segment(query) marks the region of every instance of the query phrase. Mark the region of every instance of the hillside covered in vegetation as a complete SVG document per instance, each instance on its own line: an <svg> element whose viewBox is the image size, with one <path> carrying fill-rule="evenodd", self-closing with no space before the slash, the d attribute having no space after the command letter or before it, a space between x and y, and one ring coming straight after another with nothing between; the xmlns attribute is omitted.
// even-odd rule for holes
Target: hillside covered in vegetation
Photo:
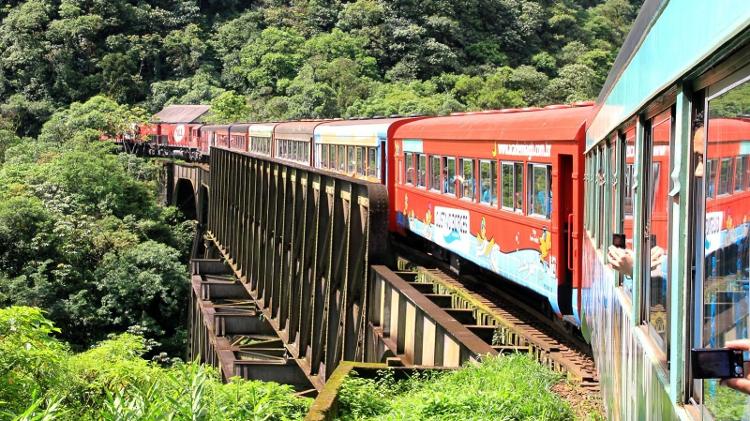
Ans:
<svg viewBox="0 0 750 421"><path fill-rule="evenodd" d="M266 0L249 2L240 0L8 0L0 8L0 119L4 128L22 135L38 135L42 123L57 109L102 94L122 104L140 105L151 113L170 103L215 103L215 119L281 119L427 113L535 105L591 99L597 94L642 0L398 0Z"/></svg>

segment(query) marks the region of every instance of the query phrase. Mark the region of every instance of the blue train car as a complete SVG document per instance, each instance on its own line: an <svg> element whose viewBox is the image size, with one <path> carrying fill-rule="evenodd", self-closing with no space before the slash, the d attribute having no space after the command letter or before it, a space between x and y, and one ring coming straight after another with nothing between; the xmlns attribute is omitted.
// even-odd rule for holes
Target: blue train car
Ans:
<svg viewBox="0 0 750 421"><path fill-rule="evenodd" d="M750 419L747 396L720 385L716 380L694 380L691 370L691 347L722 347L727 340L748 337L750 250L748 239L750 219L750 2L746 0L688 0L656 1L646 0L599 97L596 113L587 131L585 166L585 237L583 243L583 330L590 340L599 369L607 413L610 419Z"/></svg>

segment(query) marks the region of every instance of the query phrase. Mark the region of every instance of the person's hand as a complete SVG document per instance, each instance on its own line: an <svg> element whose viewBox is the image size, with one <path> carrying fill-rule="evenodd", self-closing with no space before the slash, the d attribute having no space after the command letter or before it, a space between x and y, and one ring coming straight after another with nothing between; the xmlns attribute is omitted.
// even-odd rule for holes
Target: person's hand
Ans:
<svg viewBox="0 0 750 421"><path fill-rule="evenodd" d="M633 266L633 259L632 250L628 249L625 249L613 246L609 246L608 251L608 261L611 267L616 270L625 275L632 276Z"/></svg>
<svg viewBox="0 0 750 421"><path fill-rule="evenodd" d="M750 394L750 365L746 361L744 365L746 378L739 378L725 379L721 381L721 384L725 385L731 388L746 394ZM735 350L750 351L750 339L739 340L729 341L725 343L725 347Z"/></svg>

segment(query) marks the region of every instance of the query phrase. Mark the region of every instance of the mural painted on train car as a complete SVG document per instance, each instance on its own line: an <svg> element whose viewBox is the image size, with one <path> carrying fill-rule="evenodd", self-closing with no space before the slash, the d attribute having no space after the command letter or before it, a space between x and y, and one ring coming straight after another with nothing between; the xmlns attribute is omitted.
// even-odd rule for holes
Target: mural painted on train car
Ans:
<svg viewBox="0 0 750 421"><path fill-rule="evenodd" d="M472 216L479 217L465 209L428 205L426 211L421 219L415 215L415 209L409 207L409 195L404 194L404 206L400 214L399 223L410 231L486 269L498 274L534 291L547 298L556 314L560 312L557 300L557 259L550 254L552 241L551 236L547 228L524 230L518 229L514 232L500 232L500 227L488 227L487 217L481 216L478 232L471 232Z"/></svg>

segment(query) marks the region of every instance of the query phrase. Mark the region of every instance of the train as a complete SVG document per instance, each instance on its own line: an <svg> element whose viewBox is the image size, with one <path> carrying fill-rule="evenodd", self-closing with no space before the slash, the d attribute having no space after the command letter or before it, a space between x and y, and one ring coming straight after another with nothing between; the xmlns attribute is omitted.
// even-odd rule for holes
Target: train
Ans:
<svg viewBox="0 0 750 421"><path fill-rule="evenodd" d="M747 419L749 415L746 397L710 379L695 379L692 372L693 348L717 348L750 335L750 26L750 7L745 0L726 0L722 2L645 0L596 101L540 107L469 112L437 117L417 116L251 123L209 126L191 120L186 128L146 128L149 150L173 149L195 160L205 159L217 147L294 163L386 185L389 197L389 231L418 242L458 270L469 265L523 287L561 321L575 328L592 347L607 415L613 419ZM189 132L178 141L169 140L171 135Z"/></svg>
<svg viewBox="0 0 750 421"><path fill-rule="evenodd" d="M467 112L438 117L419 116L357 119L316 120L208 125L160 122L158 129L147 127L142 132L165 153L171 149L176 155L205 160L214 148L221 148L311 167L385 185L389 195L389 230L393 233L420 242L435 255L443 258L458 272L471 267L495 274L536 293L544 309L575 328L580 326L581 301L580 258L583 199L583 155L586 121L593 108L592 101L543 107ZM166 142L151 133L166 133ZM173 133L186 133L177 142Z"/></svg>

